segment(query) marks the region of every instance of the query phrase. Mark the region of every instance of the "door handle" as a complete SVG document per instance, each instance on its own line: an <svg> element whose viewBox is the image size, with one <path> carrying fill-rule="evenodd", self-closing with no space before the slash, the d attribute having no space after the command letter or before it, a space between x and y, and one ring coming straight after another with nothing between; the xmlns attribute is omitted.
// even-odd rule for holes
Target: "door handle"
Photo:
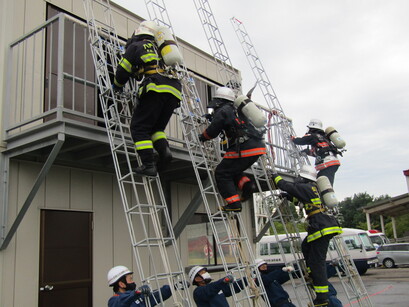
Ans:
<svg viewBox="0 0 409 307"><path fill-rule="evenodd" d="M40 291L49 291L53 290L53 286L47 285L43 286L45 287L40 287Z"/></svg>

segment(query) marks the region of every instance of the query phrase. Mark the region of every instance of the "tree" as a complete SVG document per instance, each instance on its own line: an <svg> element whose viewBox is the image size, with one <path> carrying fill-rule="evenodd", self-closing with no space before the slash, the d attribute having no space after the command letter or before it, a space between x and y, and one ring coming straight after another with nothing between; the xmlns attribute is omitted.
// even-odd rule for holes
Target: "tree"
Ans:
<svg viewBox="0 0 409 307"><path fill-rule="evenodd" d="M367 229L366 221L366 217L362 209L364 207L373 202L390 198L388 195L382 195L375 198L366 192L356 194L352 197L348 197L341 201L339 205L339 211L342 217L340 220L342 227L354 228ZM380 225L374 225L377 229Z"/></svg>

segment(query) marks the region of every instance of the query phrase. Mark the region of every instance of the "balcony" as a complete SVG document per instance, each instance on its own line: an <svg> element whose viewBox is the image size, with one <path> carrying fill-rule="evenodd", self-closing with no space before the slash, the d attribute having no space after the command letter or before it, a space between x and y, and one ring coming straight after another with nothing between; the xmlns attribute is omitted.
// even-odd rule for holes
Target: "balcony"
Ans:
<svg viewBox="0 0 409 307"><path fill-rule="evenodd" d="M98 93L94 66L88 39L88 31L86 24L67 15L60 13L32 31L10 44L7 62L7 85L3 126L3 139L7 144L6 152L9 156L30 161L45 162L54 146L59 142L61 145L54 162L55 164L101 171L114 172L111 152L103 118L98 99ZM192 169L187 153L183 148L183 139L176 116L173 116L167 130L174 155L173 169Z"/></svg>

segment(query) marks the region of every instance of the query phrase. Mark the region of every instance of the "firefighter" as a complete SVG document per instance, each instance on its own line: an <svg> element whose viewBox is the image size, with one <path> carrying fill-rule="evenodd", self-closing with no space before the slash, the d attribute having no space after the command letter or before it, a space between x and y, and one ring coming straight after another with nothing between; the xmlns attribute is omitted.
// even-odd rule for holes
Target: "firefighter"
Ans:
<svg viewBox="0 0 409 307"><path fill-rule="evenodd" d="M236 294L242 290L246 283L240 280L234 282L234 278L231 274L223 278L213 282L210 275L207 271L207 269L201 266L195 266L191 268L189 275L189 279L192 285L196 285L197 287L193 292L193 297L195 302L198 307L212 307L216 306L221 307L228 307L229 305L226 298L232 296L232 293L230 288L230 284L233 283L233 287Z"/></svg>
<svg viewBox="0 0 409 307"><path fill-rule="evenodd" d="M326 256L330 239L336 235L342 233L342 230L334 216L327 214L326 210L322 204L316 184L316 172L313 166L303 165L300 171L299 176L294 183L286 181L282 177L275 173L271 174L278 188L286 192L293 197L297 198L304 205L304 209L307 215L307 219L308 225L307 229L308 235L303 241L301 246L305 261L313 281L314 290L316 294L316 298L314 301L314 306L329 306L329 293L327 272L326 265Z"/></svg>
<svg viewBox="0 0 409 307"><path fill-rule="evenodd" d="M121 265L110 268L107 277L109 286L113 288L114 295L108 300L108 307L134 307L157 306L160 302L160 296L164 300L168 299L172 294L169 285L164 285L158 290L152 292L148 285L144 285L136 289L136 285L133 279L133 272L126 267ZM146 300L150 300L148 304Z"/></svg>
<svg viewBox="0 0 409 307"><path fill-rule="evenodd" d="M224 155L222 160L216 168L215 173L216 184L221 195L225 200L227 204L222 209L227 212L240 212L242 208L241 202L248 200L256 188L254 182L242 173L248 168L257 161L260 155L266 154L266 150L263 133L256 129L241 112L236 110L233 104L235 97L234 93L229 87L221 87L217 89L213 98L209 103L208 108L213 108L213 117L211 123L199 136L199 140L203 142L215 138L222 132L227 139L228 147ZM242 192L240 197L238 193L238 189Z"/></svg>
<svg viewBox="0 0 409 307"><path fill-rule="evenodd" d="M318 119L311 119L307 126L309 129L306 134L302 137L292 137L292 141L297 145L309 145L312 147L302 151L309 155L315 157L315 167L318 173L317 176L327 176L332 186L334 185L334 180L335 174L339 167L340 166L340 162L337 155L339 152L335 146L333 145L324 132L322 122Z"/></svg>
<svg viewBox="0 0 409 307"><path fill-rule="evenodd" d="M152 176L156 176L158 168L160 170L170 163L172 156L167 139L167 137L164 131L174 110L180 106L181 94L181 84L179 80L166 73L164 69L165 65L161 57L154 39L157 26L153 21L143 21L133 35L128 41L125 53L119 63L115 76L113 87L115 91L121 91L129 79L133 77L140 81L138 93L139 102L133 112L130 128L135 147L141 159L142 165L136 168L135 172L140 175ZM159 160L158 165L156 165L154 153L154 148L159 156Z"/></svg>
<svg viewBox="0 0 409 307"><path fill-rule="evenodd" d="M271 307L296 307L291 301L288 294L281 285L290 280L289 273L282 270L274 270L268 273L267 263L262 259L256 259L257 267L261 275L261 278Z"/></svg>

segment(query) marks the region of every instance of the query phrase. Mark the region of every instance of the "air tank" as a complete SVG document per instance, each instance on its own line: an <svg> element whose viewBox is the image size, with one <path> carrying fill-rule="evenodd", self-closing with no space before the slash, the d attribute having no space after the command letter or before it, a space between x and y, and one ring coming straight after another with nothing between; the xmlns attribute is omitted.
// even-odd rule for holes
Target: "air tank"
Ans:
<svg viewBox="0 0 409 307"><path fill-rule="evenodd" d="M346 143L334 127L327 127L325 130L325 132L327 136L334 144L337 148L341 149L345 147Z"/></svg>
<svg viewBox="0 0 409 307"><path fill-rule="evenodd" d="M183 58L171 32L170 29L164 26L159 26L155 35L155 40L159 48L159 51L166 65L172 66L177 64L181 65L183 62Z"/></svg>
<svg viewBox="0 0 409 307"><path fill-rule="evenodd" d="M333 208L337 206L339 202L335 194L331 184L329 180L326 176L319 176L316 181L321 197L322 200L327 207L332 209Z"/></svg>
<svg viewBox="0 0 409 307"><path fill-rule="evenodd" d="M245 115L249 120L256 128L260 128L264 126L267 122L267 119L263 112L259 109L255 103L245 95L240 95L235 99L234 103L235 107Z"/></svg>

